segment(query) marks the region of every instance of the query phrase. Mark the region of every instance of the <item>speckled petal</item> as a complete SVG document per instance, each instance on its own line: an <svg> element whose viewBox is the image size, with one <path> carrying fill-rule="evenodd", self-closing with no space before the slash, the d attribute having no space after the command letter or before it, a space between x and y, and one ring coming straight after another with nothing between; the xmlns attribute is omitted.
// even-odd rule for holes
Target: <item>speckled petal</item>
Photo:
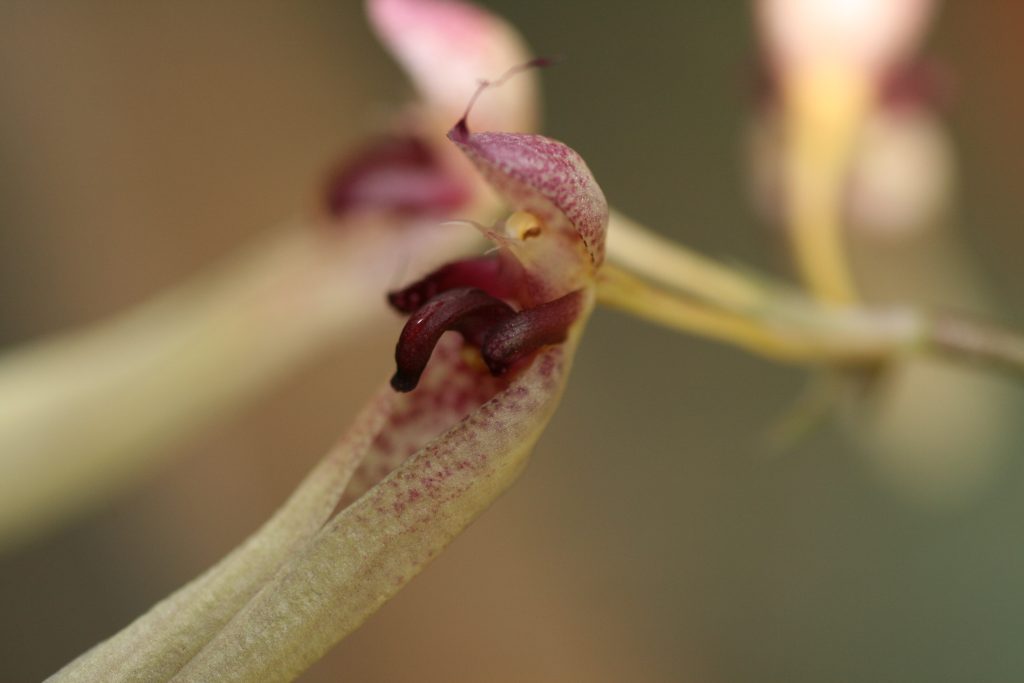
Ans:
<svg viewBox="0 0 1024 683"><path fill-rule="evenodd" d="M176 681L288 681L294 678L401 589L518 478L535 443L558 405L585 319L583 315L564 344L545 348L504 388L442 434L425 445L375 487L331 520L308 546L300 552L263 588L208 645L171 680ZM592 295L587 297L587 312L593 305Z"/></svg>
<svg viewBox="0 0 1024 683"><path fill-rule="evenodd" d="M470 133L463 119L448 135L469 157L492 186L514 207L537 216L549 227L561 233L574 235L580 238L593 266L600 265L604 257L604 244L609 210L604 194L581 156L563 143L540 135L497 132Z"/></svg>
<svg viewBox="0 0 1024 683"><path fill-rule="evenodd" d="M479 80L498 77L510 67L529 60L529 51L520 35L504 20L471 4L454 0L367 0L368 16L379 37L411 77L424 99L431 105L441 109L440 115L448 122L457 118L474 91ZM536 74L525 74L481 102L476 112L477 120L488 129L522 131L535 130L538 124L539 100Z"/></svg>
<svg viewBox="0 0 1024 683"><path fill-rule="evenodd" d="M400 465L423 445L425 438L443 433L508 386L512 378L491 376L481 362L473 358L472 353L463 352L464 343L457 333L446 333L437 346L416 390L396 396L390 420L380 431L345 491L340 507L345 507L357 499Z"/></svg>

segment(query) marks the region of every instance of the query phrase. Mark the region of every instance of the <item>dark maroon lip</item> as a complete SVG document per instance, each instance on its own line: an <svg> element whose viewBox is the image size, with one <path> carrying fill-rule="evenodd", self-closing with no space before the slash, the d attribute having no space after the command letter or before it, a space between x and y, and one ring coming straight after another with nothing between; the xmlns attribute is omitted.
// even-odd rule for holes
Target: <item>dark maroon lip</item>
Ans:
<svg viewBox="0 0 1024 683"><path fill-rule="evenodd" d="M467 344L478 349L490 373L498 377L542 347L563 342L581 309L582 296L579 290L533 307L517 310L506 299L515 300L517 273L510 271L496 255L449 264L402 290L388 294L392 307L411 315L402 331L395 350L396 371L390 383L395 390L406 392L415 388L441 336L448 331L459 332Z"/></svg>

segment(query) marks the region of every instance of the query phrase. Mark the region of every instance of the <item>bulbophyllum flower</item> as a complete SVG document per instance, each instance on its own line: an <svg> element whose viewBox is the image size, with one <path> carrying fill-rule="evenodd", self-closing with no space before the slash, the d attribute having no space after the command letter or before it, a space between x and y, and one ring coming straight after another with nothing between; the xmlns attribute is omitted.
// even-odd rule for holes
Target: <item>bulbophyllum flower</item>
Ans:
<svg viewBox="0 0 1024 683"><path fill-rule="evenodd" d="M912 309L868 310L846 306L824 307L787 288L727 268L660 240L624 217L610 212L603 193L581 157L561 142L535 134L503 131L473 132L465 113L448 132L448 153L420 134L405 134L368 149L355 165L336 174L327 210L349 216L386 208L396 213L461 212L462 178L443 159L460 157L506 204L510 213L491 227L479 227L497 249L481 256L444 258L443 265L388 296L390 305L408 317L395 349L396 373L371 399L346 434L263 527L215 566L118 633L54 674L53 681L290 681L394 595L517 479L559 402L589 314L601 302L666 325L724 340L775 359L823 365L872 365L895 356L923 350L978 357L1016 368L1024 367L1024 343L1010 335L926 315ZM378 21L399 36L419 35L425 16L454 16L449 28L476 15L441 0L371 0ZM374 286L357 289L382 311L386 303L370 291L380 283L357 269ZM409 51L419 59L442 52L443 44ZM466 221L448 228L470 236Z"/></svg>
<svg viewBox="0 0 1024 683"><path fill-rule="evenodd" d="M583 160L565 144L538 135L515 133L472 133L463 117L448 136L515 211L497 226L483 230L499 248L495 254L451 263L390 296L395 308L411 314L396 348L397 371L340 442L271 521L225 560L110 640L96 647L55 675L53 680L291 680L392 596L517 478L561 397L582 331L594 305L608 219L607 201ZM332 515L355 469L362 468L367 491Z"/></svg>
<svg viewBox="0 0 1024 683"><path fill-rule="evenodd" d="M378 304L398 272L421 272L474 249L480 239L464 230L437 228L437 221L457 211L459 216L492 220L496 198L462 157L443 143L443 133L467 101L479 77L496 74L529 58L522 38L501 19L466 3L442 0L372 0L366 4L372 25L415 82L421 99L380 133L329 172L315 206L208 271L115 317L7 352L0 359L0 547L44 530L102 500L152 468L169 445L201 429L213 418L239 408L323 350L387 322L387 313ZM526 74L476 111L480 121L501 129L530 130L536 125L538 106L534 75Z"/></svg>
<svg viewBox="0 0 1024 683"><path fill-rule="evenodd" d="M603 260L610 213L605 197L583 160L563 143L535 134L471 131L464 116L447 136L503 198L513 213L484 231L498 251L447 264L388 296L392 307L409 316L395 349L396 371L339 442L267 524L221 562L119 633L54 674L53 681L145 680L162 681L290 681L393 596L516 480L559 402L587 319L598 300L656 321L734 341L764 354L790 360L853 361L888 353L918 339L916 319L861 313L849 317L797 306L771 327L733 313L716 312L672 293L655 289ZM740 304L742 291L728 291L722 300Z"/></svg>

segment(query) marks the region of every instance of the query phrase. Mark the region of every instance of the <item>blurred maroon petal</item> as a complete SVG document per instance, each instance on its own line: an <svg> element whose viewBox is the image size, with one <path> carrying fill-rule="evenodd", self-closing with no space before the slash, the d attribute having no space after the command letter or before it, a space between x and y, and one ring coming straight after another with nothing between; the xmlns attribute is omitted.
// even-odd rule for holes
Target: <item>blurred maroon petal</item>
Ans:
<svg viewBox="0 0 1024 683"><path fill-rule="evenodd" d="M331 174L325 191L324 202L329 215L337 218L352 212L378 211L404 215L442 216L466 204L471 198L471 191L465 182L441 163L436 153L416 136L388 136L373 142L341 165Z"/></svg>

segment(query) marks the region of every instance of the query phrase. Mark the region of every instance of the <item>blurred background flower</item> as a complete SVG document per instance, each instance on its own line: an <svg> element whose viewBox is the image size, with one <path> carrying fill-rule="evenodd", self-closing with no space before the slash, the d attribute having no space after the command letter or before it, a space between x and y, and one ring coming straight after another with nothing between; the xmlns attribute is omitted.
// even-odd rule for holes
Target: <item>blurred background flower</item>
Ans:
<svg viewBox="0 0 1024 683"><path fill-rule="evenodd" d="M967 442L968 455L1009 454L995 479L957 509L923 507L878 484L858 445L840 430L823 429L778 459L762 459L758 435L800 388L804 373L599 310L577 360L573 384L521 482L400 595L302 680L586 680L821 681L1018 679L1024 672L1017 636L1024 624L1023 548L1016 544L1024 511L1021 427L1013 425L1001 443ZM5 346L113 312L194 271L307 200L326 164L399 109L410 93L403 76L376 44L356 3L316 2L276 6L186 4L128 7L102 0L79 4L8 3L0 7L0 336ZM0 679L36 681L119 627L229 550L274 509L350 420L367 395L391 370L390 348L401 321L391 329L321 361L248 411L189 443L140 488L0 561ZM487 3L521 29L539 54L564 53L570 61L544 74L546 132L571 143L586 159L615 205L700 250L779 270L785 266L748 206L738 140L749 112L744 82L755 44L750 7L742 3L500 2ZM948 119L960 186L943 239L900 251L876 250L916 287L949 304L973 288L991 289L1008 319L1021 319L1024 202L1016 185L1024 173L1024 93L1007 69L1024 57L1018 34L1024 9L1009 1L946 4L937 17L927 51L956 68L958 100ZM944 294L930 284L934 250L977 259L952 293ZM942 418L925 411L916 431L926 433ZM995 380L1016 401L1022 392L1008 380ZM974 414L970 400L956 414Z"/></svg>

